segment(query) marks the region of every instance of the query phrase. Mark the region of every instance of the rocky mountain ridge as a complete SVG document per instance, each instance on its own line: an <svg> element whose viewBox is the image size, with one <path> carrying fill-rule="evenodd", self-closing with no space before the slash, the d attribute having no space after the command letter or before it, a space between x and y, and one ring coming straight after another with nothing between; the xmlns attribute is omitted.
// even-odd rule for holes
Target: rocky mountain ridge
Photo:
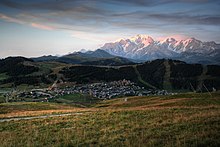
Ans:
<svg viewBox="0 0 220 147"><path fill-rule="evenodd" d="M159 41L155 40L151 37L147 35L137 35L127 39L121 39L115 42L103 44L105 45L100 48L104 50L113 55L137 60L141 60L146 61L150 60L166 58L173 59L178 59L186 62L193 63L217 64L219 64L220 62L219 57L220 59L220 44L218 44L213 41L207 42L203 42L199 40L194 38L190 38L183 40L178 40L174 38L167 38L163 40Z"/></svg>

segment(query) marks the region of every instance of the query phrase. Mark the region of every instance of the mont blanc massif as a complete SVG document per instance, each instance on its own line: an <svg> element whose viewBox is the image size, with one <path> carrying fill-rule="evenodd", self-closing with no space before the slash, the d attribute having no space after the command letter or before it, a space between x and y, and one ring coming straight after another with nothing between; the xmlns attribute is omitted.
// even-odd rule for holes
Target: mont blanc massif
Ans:
<svg viewBox="0 0 220 147"><path fill-rule="evenodd" d="M220 44L217 44L213 41L207 42L203 42L194 38L190 38L183 40L178 40L174 38L167 38L161 41L154 40L153 38L147 35L137 35L128 39L122 39L116 42L110 43L106 43L101 49L106 51L111 54L117 56L119 56L138 61L144 61L158 59L166 58L167 59L176 59L184 61L191 63L214 64L219 64L220 62Z"/></svg>
<svg viewBox="0 0 220 147"><path fill-rule="evenodd" d="M154 40L153 38L147 35L137 35L127 39L120 39L116 42L106 43L98 49L94 51L88 51L84 49L80 51L71 53L60 57L52 56L44 56L32 59L37 61L54 60L66 63L93 65L93 64L116 65L135 63L141 63L147 61L151 61L157 59L167 59L178 60L183 61L188 63L211 64L220 65L220 44L218 44L213 41L207 42L203 42L199 40L194 38L190 38L183 40L178 40L174 38L167 38L161 41Z"/></svg>

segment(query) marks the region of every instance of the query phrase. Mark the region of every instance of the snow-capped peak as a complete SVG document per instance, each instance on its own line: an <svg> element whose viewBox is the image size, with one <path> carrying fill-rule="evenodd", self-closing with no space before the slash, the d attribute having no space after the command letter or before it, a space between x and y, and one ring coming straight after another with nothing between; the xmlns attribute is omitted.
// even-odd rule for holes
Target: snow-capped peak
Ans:
<svg viewBox="0 0 220 147"><path fill-rule="evenodd" d="M133 42L139 43L140 42L146 42L151 43L155 41L152 39L153 38L147 35L139 34L137 35L132 37L129 39Z"/></svg>
<svg viewBox="0 0 220 147"><path fill-rule="evenodd" d="M124 57L143 60L146 58L152 58L150 59L159 58L169 58L175 56L179 56L183 53L197 54L210 54L214 51L218 49L220 49L220 45L215 43L216 42L203 42L194 38L190 38L182 40L178 40L174 37L170 37L165 39L161 41L156 41L151 37L147 35L140 34L127 39L121 39L115 42L111 43L106 43L101 49L105 50L111 54Z"/></svg>
<svg viewBox="0 0 220 147"><path fill-rule="evenodd" d="M162 41L160 42L163 43L172 43L172 44L177 42L178 41L174 38L167 38Z"/></svg>
<svg viewBox="0 0 220 147"><path fill-rule="evenodd" d="M82 49L78 52L84 53L88 51L89 50L83 49Z"/></svg>
<svg viewBox="0 0 220 147"><path fill-rule="evenodd" d="M151 37L147 35L140 34L135 36L134 36L126 40L130 41L129 45L130 43L135 44L136 44L138 49L144 48L150 45L155 43L155 42L152 37Z"/></svg>
<svg viewBox="0 0 220 147"><path fill-rule="evenodd" d="M116 40L115 41L115 42L119 42L123 40L125 40L125 38L120 38Z"/></svg>

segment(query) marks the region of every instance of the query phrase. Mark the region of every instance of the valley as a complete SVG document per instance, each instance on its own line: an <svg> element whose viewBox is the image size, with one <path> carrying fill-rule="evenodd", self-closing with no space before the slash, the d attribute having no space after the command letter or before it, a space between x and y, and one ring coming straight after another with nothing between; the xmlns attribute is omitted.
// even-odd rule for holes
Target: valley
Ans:
<svg viewBox="0 0 220 147"><path fill-rule="evenodd" d="M181 61L162 59L136 64L115 66L70 64L52 61L35 61L22 57L10 57L0 61L3 66L8 67L1 71L0 72L0 84L2 101L49 101L49 99L68 94L82 94L82 97L86 97L90 95L91 98L106 99L130 95L131 96L146 95L150 94L154 95L169 94L194 91L201 92L212 92L220 89L219 81L220 79L220 66L215 65L188 64Z"/></svg>

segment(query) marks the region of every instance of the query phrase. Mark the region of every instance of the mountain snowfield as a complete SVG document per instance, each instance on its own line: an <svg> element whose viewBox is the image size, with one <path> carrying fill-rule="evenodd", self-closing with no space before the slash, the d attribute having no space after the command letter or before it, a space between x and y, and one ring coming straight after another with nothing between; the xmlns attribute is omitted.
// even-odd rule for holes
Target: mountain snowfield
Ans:
<svg viewBox="0 0 220 147"><path fill-rule="evenodd" d="M137 35L127 39L121 39L115 42L111 43L106 43L101 49L106 51L111 54L117 56L119 56L136 60L140 60L144 61L165 58L182 60L183 61L196 63L213 64L219 64L220 62L220 44L216 44L216 43L212 41L210 42L203 42L194 38L190 38L183 40L178 40L174 38L167 38L161 41L155 40L151 37L147 35Z"/></svg>

